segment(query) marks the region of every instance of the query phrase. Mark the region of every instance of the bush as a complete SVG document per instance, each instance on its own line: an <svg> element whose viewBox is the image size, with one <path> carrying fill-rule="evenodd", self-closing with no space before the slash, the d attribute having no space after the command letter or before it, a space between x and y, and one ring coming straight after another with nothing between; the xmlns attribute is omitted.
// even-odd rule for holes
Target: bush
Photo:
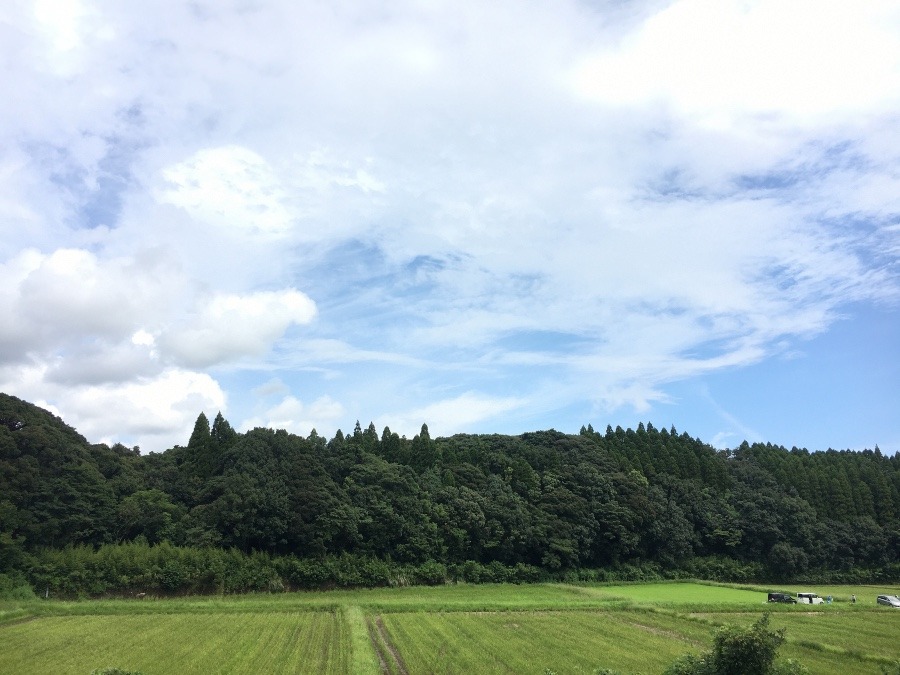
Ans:
<svg viewBox="0 0 900 675"><path fill-rule="evenodd" d="M516 584L529 583L536 583L545 580L545 573L538 567L519 562L512 568L509 580Z"/></svg>
<svg viewBox="0 0 900 675"><path fill-rule="evenodd" d="M769 614L766 613L750 627L724 626L716 631L712 650L700 655L687 654L680 657L666 670L664 675L799 675L808 671L799 664L790 660L782 664L775 664L777 650L784 641L784 629L776 630L769 630Z"/></svg>
<svg viewBox="0 0 900 675"><path fill-rule="evenodd" d="M459 565L455 565L453 571L454 580L477 584L490 582L490 577L488 571L484 566L476 561L469 560Z"/></svg>
<svg viewBox="0 0 900 675"><path fill-rule="evenodd" d="M428 561L414 568L411 575L414 584L434 586L447 583L448 573L446 565L433 561Z"/></svg>
<svg viewBox="0 0 900 675"><path fill-rule="evenodd" d="M332 581L332 575L324 560L303 559L291 557L284 557L276 560L276 568L291 587L298 589L312 590L325 586L327 582Z"/></svg>
<svg viewBox="0 0 900 675"><path fill-rule="evenodd" d="M13 572L9 574L0 573L0 599L7 600L30 600L36 597L31 586L28 583L24 576L17 572Z"/></svg>

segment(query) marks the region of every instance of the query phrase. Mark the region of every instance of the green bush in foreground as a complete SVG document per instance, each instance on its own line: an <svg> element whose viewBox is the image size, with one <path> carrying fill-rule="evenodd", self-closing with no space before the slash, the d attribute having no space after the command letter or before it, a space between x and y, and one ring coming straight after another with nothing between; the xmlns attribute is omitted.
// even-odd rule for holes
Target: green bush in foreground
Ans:
<svg viewBox="0 0 900 675"><path fill-rule="evenodd" d="M665 671L664 675L799 675L808 672L803 666L791 660L779 664L775 663L777 650L784 641L785 629L769 630L769 614L765 613L758 621L748 628L736 626L724 626L715 632L713 650L699 655L687 654L680 657Z"/></svg>

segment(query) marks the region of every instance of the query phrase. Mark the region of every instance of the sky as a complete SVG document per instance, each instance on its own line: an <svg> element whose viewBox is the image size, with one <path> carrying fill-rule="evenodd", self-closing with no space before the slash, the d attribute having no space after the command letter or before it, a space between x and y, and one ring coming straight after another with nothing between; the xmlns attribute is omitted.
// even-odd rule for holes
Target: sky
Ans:
<svg viewBox="0 0 900 675"><path fill-rule="evenodd" d="M0 390L48 408L93 442L123 443L151 453L186 444L198 413L222 413L239 432L259 426L330 437L370 422L411 438L427 423L431 436L637 426L673 427L722 449L748 441L809 448L900 451L900 5L894 0L613 0L177 1L13 0L0 6Z"/></svg>

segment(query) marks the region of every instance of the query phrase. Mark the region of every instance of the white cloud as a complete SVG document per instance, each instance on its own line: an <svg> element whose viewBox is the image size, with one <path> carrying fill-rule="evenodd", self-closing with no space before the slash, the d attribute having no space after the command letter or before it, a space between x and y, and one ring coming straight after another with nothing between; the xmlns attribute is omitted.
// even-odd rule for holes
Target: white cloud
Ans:
<svg viewBox="0 0 900 675"><path fill-rule="evenodd" d="M160 451L178 444L186 444L197 415L202 411L214 415L218 410L226 411L226 396L216 381L207 374L177 369L167 369L153 376L134 378L127 382L114 384L56 383L49 379L41 367L11 367L0 370L0 389L55 411L91 442L123 442L127 445L139 445L146 451Z"/></svg>
<svg viewBox="0 0 900 675"><path fill-rule="evenodd" d="M309 323L317 313L315 303L306 295L294 289L241 295L216 295L193 316L188 317L186 325L161 334L158 340L163 353L190 367L203 367L245 356L261 356L291 325Z"/></svg>
<svg viewBox="0 0 900 675"><path fill-rule="evenodd" d="M0 326L3 360L17 360L29 355L49 354L65 346L93 342L118 342L131 336L140 321L157 322L172 298L179 277L166 261L151 256L134 259L102 260L92 253L81 249L59 249L48 255L26 249L0 266L0 295L7 310L7 320Z"/></svg>
<svg viewBox="0 0 900 675"><path fill-rule="evenodd" d="M328 437L347 413L342 405L328 396L322 396L307 404L289 394L279 403L259 415L251 417L240 423L238 428L247 430L258 427L281 429L307 437L314 428L322 435Z"/></svg>
<svg viewBox="0 0 900 675"><path fill-rule="evenodd" d="M254 388L252 392L254 395L261 398L270 396L281 395L285 395L289 393L289 389L285 383L279 378L271 378L271 379L259 386Z"/></svg>
<svg viewBox="0 0 900 675"><path fill-rule="evenodd" d="M736 0L679 0L650 18L616 45L581 63L574 83L579 92L602 102L629 105L655 102L670 103L680 112L708 122L734 124L741 115L789 114L794 119L884 109L896 104L900 85L900 72L895 68L900 57L896 36L900 14L895 3L880 0L852 6L838 0L756 0L747 3Z"/></svg>
<svg viewBox="0 0 900 675"><path fill-rule="evenodd" d="M667 383L762 361L798 340L825 331L847 304L897 297L898 144L893 133L900 89L900 35L896 2L874 0L858 6L829 0L683 0L635 3L402 2L389 8L308 3L139 5L45 1L0 8L0 52L7 92L0 119L0 299L9 310L0 327L0 362L39 369L41 387L118 387L152 381L171 369L211 370L237 390L271 396L303 391L269 416L237 408L234 416L295 425L337 423L337 406L309 412L324 386L353 418L379 417L391 409L413 434L423 421L447 431L482 423L478 409L538 420L543 396L553 411L584 401L643 409L667 400ZM377 394L358 393L359 381L379 383ZM446 391L496 392L451 398Z"/></svg>
<svg viewBox="0 0 900 675"><path fill-rule="evenodd" d="M222 227L248 231L266 235L282 235L291 225L291 215L284 206L285 194L275 173L262 157L247 148L236 146L202 149L185 161L163 170L162 174L168 186L158 194L160 201L182 207L195 219Z"/></svg>
<svg viewBox="0 0 900 675"><path fill-rule="evenodd" d="M224 393L214 378L195 369L262 354L292 325L309 323L317 311L310 297L294 289L206 296L161 252L141 252L133 258L106 259L84 249L59 249L48 255L27 249L0 265L0 299L8 312L0 327L0 353L6 368L0 382L4 390L23 397L51 402L89 438L139 437L149 449L164 449L159 444L182 438L185 419L211 407L224 407Z"/></svg>
<svg viewBox="0 0 900 675"><path fill-rule="evenodd" d="M415 409L396 412L386 416L392 421L389 425L393 431L411 438L419 432L423 423L427 424L432 437L454 433L461 429L471 428L475 425L489 421L522 407L526 403L523 399L512 397L491 397L471 391L449 399L442 399Z"/></svg>

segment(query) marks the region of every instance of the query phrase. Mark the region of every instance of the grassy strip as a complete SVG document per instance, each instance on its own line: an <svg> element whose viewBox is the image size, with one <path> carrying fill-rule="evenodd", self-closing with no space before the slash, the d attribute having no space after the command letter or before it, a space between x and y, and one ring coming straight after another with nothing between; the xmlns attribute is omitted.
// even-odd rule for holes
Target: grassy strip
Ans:
<svg viewBox="0 0 900 675"><path fill-rule="evenodd" d="M896 642L896 636L900 630L900 612L880 611L876 608L828 607L824 610L820 604L814 612L807 606L788 606L772 613L772 628L786 628L787 641L782 650L784 657L797 659L815 673L874 673L874 665L891 665L900 659L900 650ZM719 612L691 616L693 620L709 622L711 626L730 624L748 625L760 617L757 612Z"/></svg>
<svg viewBox="0 0 900 675"><path fill-rule="evenodd" d="M359 606L345 606L341 611L344 621L348 628L351 652L350 661L350 672L354 675L380 675L381 669L377 655L374 651L364 613Z"/></svg>
<svg viewBox="0 0 900 675"><path fill-rule="evenodd" d="M332 611L343 605L359 606L368 611L383 613L398 611L498 611L613 608L635 605L665 606L693 612L733 611L737 606L749 609L765 608L777 612L810 609L806 606L766 604L765 588L694 582L657 582L640 584L577 584L547 583L528 585L491 584L480 585L460 584L431 587L414 587L304 592L277 594L257 594L136 600L118 599L82 601L35 600L23 601L0 601L0 624L8 616L16 619L24 614L39 616L72 615L128 615L152 613L214 613ZM859 599L853 610L875 607L875 595L895 591L895 587L816 587L820 595L833 595L842 608L850 605L840 600L854 591ZM826 606L816 605L817 610Z"/></svg>

